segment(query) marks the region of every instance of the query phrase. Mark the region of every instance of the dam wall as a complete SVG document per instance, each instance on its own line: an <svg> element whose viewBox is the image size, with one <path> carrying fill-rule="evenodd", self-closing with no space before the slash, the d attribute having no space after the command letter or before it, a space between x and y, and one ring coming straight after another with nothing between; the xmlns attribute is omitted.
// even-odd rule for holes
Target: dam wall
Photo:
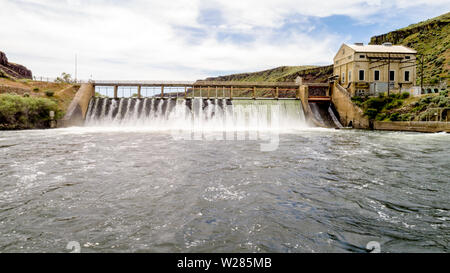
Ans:
<svg viewBox="0 0 450 273"><path fill-rule="evenodd" d="M286 100L218 99L194 98L183 99L157 98L124 98L118 99L93 97L90 101L84 124L84 126L106 127L138 127L153 130L215 131L246 131L295 130L307 127L300 100Z"/></svg>
<svg viewBox="0 0 450 273"><path fill-rule="evenodd" d="M309 86L305 85L301 85L299 91L299 96L304 113L304 115L306 118L307 123L312 126L323 127L327 127L323 123L318 120L317 119L312 110L308 99L309 97Z"/></svg>
<svg viewBox="0 0 450 273"><path fill-rule="evenodd" d="M230 120L235 125L239 123L241 119L256 125L271 121L270 117L274 116L279 123L276 129L293 129L303 127L318 127L335 128L342 127L336 117L340 117L330 102L330 98L326 93L318 98L317 90L325 86L313 86L313 101L310 102L309 85L297 85L295 98L278 98L278 85L275 89L277 94L275 98L247 98L241 97L232 99L231 92L229 98L216 98L202 97L163 97L163 90L161 96L147 97L142 97L138 94L137 98L117 98L117 86L114 86L114 98L100 97L95 97L95 84L88 83L82 85L72 101L64 118L58 121L58 127L79 126L135 126L152 127L156 129L178 128L182 123L188 124L193 120L209 127L223 127L224 117L230 126ZM257 115L267 115L266 120L262 116ZM252 88L254 96L256 88Z"/></svg>
<svg viewBox="0 0 450 273"><path fill-rule="evenodd" d="M307 122L310 126L330 128L343 128L342 124L336 116L339 116L339 114L335 113L335 108L332 103L328 102L309 102L309 85L301 85L299 91L299 96L304 113Z"/></svg>
<svg viewBox="0 0 450 273"><path fill-rule="evenodd" d="M67 111L65 115L62 119L57 121L57 127L82 126L85 120L91 98L95 95L95 89L93 85L89 83L85 83L87 84L82 84L69 106Z"/></svg>
<svg viewBox="0 0 450 273"><path fill-rule="evenodd" d="M345 127L351 127L359 129L371 129L370 123L368 117L364 116L362 109L352 102L350 95L343 87L336 83L335 83L332 90L331 97L332 102L338 113L341 124Z"/></svg>

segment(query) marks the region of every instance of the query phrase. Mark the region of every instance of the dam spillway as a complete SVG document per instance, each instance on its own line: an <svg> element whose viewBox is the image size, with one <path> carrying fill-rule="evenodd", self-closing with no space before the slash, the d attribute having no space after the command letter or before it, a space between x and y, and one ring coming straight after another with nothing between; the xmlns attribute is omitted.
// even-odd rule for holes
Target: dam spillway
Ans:
<svg viewBox="0 0 450 273"><path fill-rule="evenodd" d="M307 127L302 106L300 100L242 100L194 98L190 99L132 98L122 98L118 99L95 97L90 101L84 124L85 126L124 127L143 127L155 130L179 130L202 131L253 131L294 130Z"/></svg>

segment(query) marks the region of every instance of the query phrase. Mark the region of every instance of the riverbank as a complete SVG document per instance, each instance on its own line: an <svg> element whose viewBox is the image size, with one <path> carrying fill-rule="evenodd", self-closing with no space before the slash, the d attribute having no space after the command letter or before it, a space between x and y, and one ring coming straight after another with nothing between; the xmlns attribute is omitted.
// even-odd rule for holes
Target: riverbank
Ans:
<svg viewBox="0 0 450 273"><path fill-rule="evenodd" d="M351 98L352 101L370 121L370 125L367 129L395 131L407 131L433 133L440 132L450 132L450 106L449 89L436 94L428 94L420 96L411 97L408 93L385 95L387 94L380 94L375 97L363 97L355 96Z"/></svg>
<svg viewBox="0 0 450 273"><path fill-rule="evenodd" d="M51 120L54 118L58 119L58 118L62 117L62 111L58 109L58 105L53 101L47 98L23 96L15 94L0 94L0 130L9 130L32 129L42 129L51 127ZM53 111L53 117L51 114Z"/></svg>
<svg viewBox="0 0 450 273"><path fill-rule="evenodd" d="M8 77L0 78L0 130L40 129L46 128L50 128L50 111L54 111L55 119L61 118L66 112L70 103L79 89L79 85L60 82L57 83L53 82L35 81L27 79L16 79Z"/></svg>
<svg viewBox="0 0 450 273"><path fill-rule="evenodd" d="M18 95L25 96L35 97L48 98L56 102L60 110L65 112L70 103L78 90L80 86L79 84L74 84L62 82L55 82L37 81L25 79L0 78L0 94L9 93L14 93Z"/></svg>
<svg viewBox="0 0 450 273"><path fill-rule="evenodd" d="M374 124L374 130L399 131L406 131L417 132L432 133L443 132L450 133L450 122L431 122L417 121L403 122L399 121L397 122L375 121Z"/></svg>
<svg viewBox="0 0 450 273"><path fill-rule="evenodd" d="M448 117L450 106L449 89L436 94L429 94L411 97L409 93L393 94L387 95L382 93L375 97L365 97L355 96L350 99L363 110L364 115L373 121L444 121L448 121L450 117ZM439 120L436 120L436 115L438 115Z"/></svg>

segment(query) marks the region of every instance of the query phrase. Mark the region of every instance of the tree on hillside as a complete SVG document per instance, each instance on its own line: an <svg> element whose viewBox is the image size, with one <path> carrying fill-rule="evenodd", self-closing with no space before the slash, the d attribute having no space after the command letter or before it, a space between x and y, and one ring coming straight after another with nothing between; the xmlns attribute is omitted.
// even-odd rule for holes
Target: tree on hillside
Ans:
<svg viewBox="0 0 450 273"><path fill-rule="evenodd" d="M64 83L74 83L74 81L71 76L70 74L63 72L62 72L60 77L57 77L55 81L55 82Z"/></svg>

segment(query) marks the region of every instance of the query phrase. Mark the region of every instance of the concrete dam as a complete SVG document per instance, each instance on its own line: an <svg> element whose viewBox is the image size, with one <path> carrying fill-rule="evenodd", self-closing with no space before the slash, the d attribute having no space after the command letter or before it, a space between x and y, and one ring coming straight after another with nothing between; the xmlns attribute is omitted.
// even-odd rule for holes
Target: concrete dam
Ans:
<svg viewBox="0 0 450 273"><path fill-rule="evenodd" d="M83 126L145 127L156 130L230 131L256 131L279 130L291 130L306 127L307 125L301 102L297 100L272 100L220 99L206 99L200 98L178 99L144 98L140 99L132 98L122 98L118 99L97 97L91 99Z"/></svg>
<svg viewBox="0 0 450 273"><path fill-rule="evenodd" d="M143 127L153 130L231 131L251 131L294 130L309 127L342 128L338 113L332 103L328 84L315 84L304 85L293 83L254 83L200 82L190 83L178 82L170 84L156 83L126 83L130 86L137 86L138 93L133 96L120 98L118 95L119 83L109 82L97 83L83 84L73 101L64 119L58 122L60 127L72 126L131 127ZM95 96L95 88L109 86L115 88L113 97L101 96ZM160 93L152 96L142 96L141 90L146 86L160 88ZM184 92L170 93L169 88L178 87L184 87ZM257 96L264 93L264 97Z"/></svg>

